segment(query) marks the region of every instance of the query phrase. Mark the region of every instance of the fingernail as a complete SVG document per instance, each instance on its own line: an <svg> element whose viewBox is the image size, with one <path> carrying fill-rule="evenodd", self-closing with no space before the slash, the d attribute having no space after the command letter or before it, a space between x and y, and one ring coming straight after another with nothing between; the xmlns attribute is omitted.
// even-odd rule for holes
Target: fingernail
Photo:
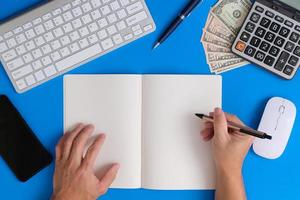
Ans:
<svg viewBox="0 0 300 200"><path fill-rule="evenodd" d="M218 115L222 114L222 109L217 107L218 108L215 108L214 112L217 116Z"/></svg>
<svg viewBox="0 0 300 200"><path fill-rule="evenodd" d="M106 135L103 133L102 132L99 136L99 138L104 139L106 138Z"/></svg>
<svg viewBox="0 0 300 200"><path fill-rule="evenodd" d="M114 164L115 171L116 169L117 171L120 169L120 165L121 164L118 163Z"/></svg>

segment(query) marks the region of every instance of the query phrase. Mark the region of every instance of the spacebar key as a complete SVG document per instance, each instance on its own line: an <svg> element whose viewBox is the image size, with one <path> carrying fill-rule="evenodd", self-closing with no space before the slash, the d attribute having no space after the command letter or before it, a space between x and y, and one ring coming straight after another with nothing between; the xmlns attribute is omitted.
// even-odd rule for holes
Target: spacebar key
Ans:
<svg viewBox="0 0 300 200"><path fill-rule="evenodd" d="M58 71L62 71L75 66L75 65L80 63L84 61L101 53L102 51L102 50L99 44L97 44L90 47L72 55L72 56L66 58L60 61L55 64L57 68Z"/></svg>

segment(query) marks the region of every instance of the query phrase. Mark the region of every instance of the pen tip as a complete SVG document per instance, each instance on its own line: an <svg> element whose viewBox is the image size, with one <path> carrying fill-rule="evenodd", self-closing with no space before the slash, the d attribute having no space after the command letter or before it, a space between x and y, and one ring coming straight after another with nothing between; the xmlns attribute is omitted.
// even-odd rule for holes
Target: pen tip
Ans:
<svg viewBox="0 0 300 200"><path fill-rule="evenodd" d="M196 113L195 115L200 118L202 119L204 115L202 114L200 114Z"/></svg>
<svg viewBox="0 0 300 200"><path fill-rule="evenodd" d="M160 44L159 42L157 43L153 46L153 50L157 48Z"/></svg>

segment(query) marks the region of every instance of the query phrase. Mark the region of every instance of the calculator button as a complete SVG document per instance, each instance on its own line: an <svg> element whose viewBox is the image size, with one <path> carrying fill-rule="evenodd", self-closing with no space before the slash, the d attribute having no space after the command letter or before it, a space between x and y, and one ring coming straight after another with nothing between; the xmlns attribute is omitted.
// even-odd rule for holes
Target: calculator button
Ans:
<svg viewBox="0 0 300 200"><path fill-rule="evenodd" d="M268 65L269 66L273 66L274 62L275 62L275 58L271 57L272 56L267 56L265 60L264 59L264 63Z"/></svg>
<svg viewBox="0 0 300 200"><path fill-rule="evenodd" d="M286 52L282 52L274 68L280 71L282 71L287 62L290 55Z"/></svg>
<svg viewBox="0 0 300 200"><path fill-rule="evenodd" d="M292 57L290 58L288 63L293 66L296 66L298 64L299 58L294 56L290 56Z"/></svg>
<svg viewBox="0 0 300 200"><path fill-rule="evenodd" d="M287 20L285 21L285 25L291 28L295 25L291 22Z"/></svg>
<svg viewBox="0 0 300 200"><path fill-rule="evenodd" d="M276 36L276 35L270 32L266 32L268 33L266 34L265 39L269 42L273 42Z"/></svg>
<svg viewBox="0 0 300 200"><path fill-rule="evenodd" d="M281 17L277 15L275 18L276 21L283 23L284 21L285 20Z"/></svg>
<svg viewBox="0 0 300 200"><path fill-rule="evenodd" d="M253 57L256 51L256 49L250 46L246 46L248 47L246 48L244 53L249 56L252 57Z"/></svg>
<svg viewBox="0 0 300 200"><path fill-rule="evenodd" d="M300 37L300 35L294 32L293 32L290 37L289 39L294 42L298 42L298 41Z"/></svg>
<svg viewBox="0 0 300 200"><path fill-rule="evenodd" d="M276 33L278 32L281 26L278 24L274 22L273 22L270 27L270 30Z"/></svg>
<svg viewBox="0 0 300 200"><path fill-rule="evenodd" d="M264 41L263 41L260 46L260 49L266 52L268 52L270 48L271 45L268 43Z"/></svg>
<svg viewBox="0 0 300 200"><path fill-rule="evenodd" d="M298 56L299 58L300 56L300 47L298 46L297 46L294 52L294 54Z"/></svg>
<svg viewBox="0 0 300 200"><path fill-rule="evenodd" d="M274 13L270 12L271 11L266 11L266 13L265 13L268 17L273 18L275 16Z"/></svg>
<svg viewBox="0 0 300 200"><path fill-rule="evenodd" d="M258 47L260 45L261 41L259 38L255 37L253 37L250 42L251 45L255 47Z"/></svg>
<svg viewBox="0 0 300 200"><path fill-rule="evenodd" d="M285 41L284 39L278 36L275 40L274 44L275 42L275 46L276 45L280 47L282 47L284 45Z"/></svg>
<svg viewBox="0 0 300 200"><path fill-rule="evenodd" d="M264 36L266 32L267 31L262 28L258 27L255 33L256 36L260 37L264 37Z"/></svg>
<svg viewBox="0 0 300 200"><path fill-rule="evenodd" d="M255 25L253 23L249 22L248 22L245 28L245 30L246 30L251 33L254 31L255 27Z"/></svg>
<svg viewBox="0 0 300 200"><path fill-rule="evenodd" d="M283 72L287 75L291 75L293 73L294 69L294 68L288 65L287 65L284 70Z"/></svg>
<svg viewBox="0 0 300 200"><path fill-rule="evenodd" d="M260 25L264 27L264 28L268 28L270 26L271 22L272 21L268 19L264 17L263 17L260 23Z"/></svg>
<svg viewBox="0 0 300 200"><path fill-rule="evenodd" d="M254 12L254 14L253 12L250 18L250 20L256 23L259 21L260 17L260 15Z"/></svg>
<svg viewBox="0 0 300 200"><path fill-rule="evenodd" d="M245 42L248 42L251 36L249 33L245 32L243 32L240 38L242 40Z"/></svg>
<svg viewBox="0 0 300 200"><path fill-rule="evenodd" d="M262 7L258 6L257 7L256 5L255 10L262 13L263 11L264 13L264 9Z"/></svg>
<svg viewBox="0 0 300 200"><path fill-rule="evenodd" d="M295 44L289 41L288 41L285 46L284 49L288 51L288 52L292 52L294 50L295 46Z"/></svg>
<svg viewBox="0 0 300 200"><path fill-rule="evenodd" d="M236 45L236 47L235 48L240 51L243 52L245 50L246 46L247 45L243 42L239 41Z"/></svg>
<svg viewBox="0 0 300 200"><path fill-rule="evenodd" d="M280 49L274 46L272 46L269 52L270 54L276 57L277 57L278 53L279 55Z"/></svg>
<svg viewBox="0 0 300 200"><path fill-rule="evenodd" d="M290 30L284 27L282 27L279 33L279 35L284 36L282 37L287 37L289 35L290 31Z"/></svg>
<svg viewBox="0 0 300 200"><path fill-rule="evenodd" d="M255 56L255 60L256 59L260 61L263 61L265 57L265 53L264 53L260 51L258 51Z"/></svg>

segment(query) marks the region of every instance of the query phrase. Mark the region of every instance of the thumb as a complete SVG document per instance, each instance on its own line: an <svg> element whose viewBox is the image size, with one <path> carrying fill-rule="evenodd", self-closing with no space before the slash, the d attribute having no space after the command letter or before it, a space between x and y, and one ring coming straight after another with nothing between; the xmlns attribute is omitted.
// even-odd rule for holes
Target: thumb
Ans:
<svg viewBox="0 0 300 200"><path fill-rule="evenodd" d="M226 117L224 112L223 112L221 108L215 108L214 113L214 133L216 137L221 138L226 137L227 133L228 135L228 130Z"/></svg>

